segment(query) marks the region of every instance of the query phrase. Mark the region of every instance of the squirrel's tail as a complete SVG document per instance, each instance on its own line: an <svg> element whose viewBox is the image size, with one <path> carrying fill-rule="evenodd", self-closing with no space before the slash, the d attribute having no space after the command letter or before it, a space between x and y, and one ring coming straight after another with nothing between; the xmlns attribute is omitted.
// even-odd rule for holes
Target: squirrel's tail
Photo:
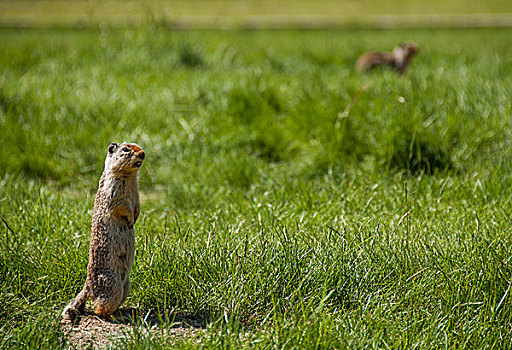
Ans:
<svg viewBox="0 0 512 350"><path fill-rule="evenodd" d="M89 298L89 289L86 285L66 307L61 314L62 318L67 319L73 320L79 313L83 312L86 303Z"/></svg>

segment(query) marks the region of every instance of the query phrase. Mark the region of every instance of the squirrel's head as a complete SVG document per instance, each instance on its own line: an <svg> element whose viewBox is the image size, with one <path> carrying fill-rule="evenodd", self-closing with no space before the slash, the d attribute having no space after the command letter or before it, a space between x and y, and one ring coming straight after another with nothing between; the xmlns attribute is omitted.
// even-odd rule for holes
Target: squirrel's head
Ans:
<svg viewBox="0 0 512 350"><path fill-rule="evenodd" d="M105 168L115 172L134 173L142 166L143 161L145 158L145 153L139 145L132 143L118 143L114 142L109 145L107 156L105 162Z"/></svg>
<svg viewBox="0 0 512 350"><path fill-rule="evenodd" d="M415 55L418 51L418 47L416 44L409 42L405 42L407 43L402 43L399 47L410 55Z"/></svg>

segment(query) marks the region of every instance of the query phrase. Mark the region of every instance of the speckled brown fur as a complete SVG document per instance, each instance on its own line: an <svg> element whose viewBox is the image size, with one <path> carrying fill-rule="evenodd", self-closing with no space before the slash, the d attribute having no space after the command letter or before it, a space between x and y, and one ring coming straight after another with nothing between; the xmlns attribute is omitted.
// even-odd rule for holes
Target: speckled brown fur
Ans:
<svg viewBox="0 0 512 350"><path fill-rule="evenodd" d="M86 301L92 298L95 313L102 317L108 318L127 298L130 287L129 273L133 264L135 245L135 232L133 227L140 213L137 173L145 157L144 151L137 144L121 143L113 143L109 145L104 169L99 182L99 186L95 199L92 219L89 258L86 281L83 289L65 309L62 314L63 318L72 319L84 309Z"/></svg>
<svg viewBox="0 0 512 350"><path fill-rule="evenodd" d="M386 52L367 52L360 56L356 63L356 66L359 71L365 71L375 67L385 65L393 68L400 73L404 73L408 67L413 57L418 51L417 45L412 43L405 43L393 49L392 53Z"/></svg>

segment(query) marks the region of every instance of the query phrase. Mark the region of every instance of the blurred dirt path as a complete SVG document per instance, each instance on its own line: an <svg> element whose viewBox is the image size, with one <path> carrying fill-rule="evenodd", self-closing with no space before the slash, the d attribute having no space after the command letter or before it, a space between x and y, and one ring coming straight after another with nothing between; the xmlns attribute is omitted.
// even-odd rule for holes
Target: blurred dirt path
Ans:
<svg viewBox="0 0 512 350"><path fill-rule="evenodd" d="M106 26L117 27L138 26L154 23L162 24L174 29L240 29L293 28L345 28L349 27L378 28L437 28L460 27L512 27L512 4L495 1L482 3L476 2L467 3L459 1L454 3L419 1L412 3L406 0L389 3L370 0L364 2L323 0L313 2L301 0L287 1L263 0L243 0L233 1L227 0L161 1L122 1L116 0L94 1L76 0L72 1L54 0L0 0L0 27L70 27L74 28Z"/></svg>

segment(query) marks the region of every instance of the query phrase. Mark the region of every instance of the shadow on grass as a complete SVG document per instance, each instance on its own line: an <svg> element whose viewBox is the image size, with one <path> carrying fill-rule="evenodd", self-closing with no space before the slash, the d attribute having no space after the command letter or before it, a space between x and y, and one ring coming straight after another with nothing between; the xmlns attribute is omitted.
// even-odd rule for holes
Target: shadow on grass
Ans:
<svg viewBox="0 0 512 350"><path fill-rule="evenodd" d="M151 327L156 326L160 326L163 324L168 325L172 328L177 328L181 327L186 328L198 328L205 329L209 318L206 313L200 313L196 314L177 312L167 312L165 311L160 314L156 310L143 311L136 308L121 308L114 313L110 322L121 324L130 325L143 324Z"/></svg>
<svg viewBox="0 0 512 350"><path fill-rule="evenodd" d="M118 309L110 319L104 319L99 317L91 311L87 311L77 316L73 323L74 328L80 326L83 321L93 318L105 324L131 326L141 325L151 328L165 326L172 328L190 328L205 329L209 318L206 313L202 314L200 313L196 314L176 312L168 312L164 311L160 313L154 310L150 310L146 311L135 308L128 307Z"/></svg>

